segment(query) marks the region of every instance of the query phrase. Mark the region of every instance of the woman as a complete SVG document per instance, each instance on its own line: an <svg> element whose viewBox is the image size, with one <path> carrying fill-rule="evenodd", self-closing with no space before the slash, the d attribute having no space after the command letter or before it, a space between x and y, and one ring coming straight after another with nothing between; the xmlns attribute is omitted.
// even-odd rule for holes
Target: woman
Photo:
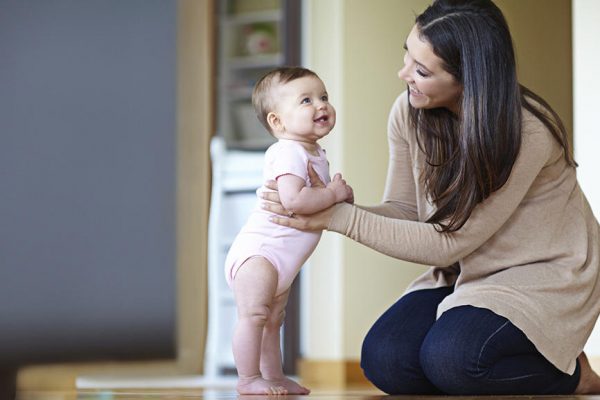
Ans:
<svg viewBox="0 0 600 400"><path fill-rule="evenodd" d="M317 214L286 217L276 192L264 193L267 209L281 215L272 219L276 223L305 230L331 229L385 254L408 261L432 265L374 325L363 342L361 365L367 377L380 389L391 394L547 394L600 393L600 378L593 372L582 350L600 311L600 250L599 225L579 187L564 128L558 116L545 101L518 83L511 37L502 12L489 0L437 0L419 16L405 43L405 66L398 72L409 88L394 103L389 120L390 166L383 203L372 208L340 203ZM272 181L266 186L276 189Z"/></svg>

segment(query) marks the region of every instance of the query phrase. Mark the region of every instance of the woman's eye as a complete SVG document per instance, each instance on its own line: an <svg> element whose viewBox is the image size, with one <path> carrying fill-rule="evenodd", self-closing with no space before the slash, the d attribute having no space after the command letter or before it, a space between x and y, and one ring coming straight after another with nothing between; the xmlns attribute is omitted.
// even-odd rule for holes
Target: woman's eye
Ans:
<svg viewBox="0 0 600 400"><path fill-rule="evenodd" d="M309 100L311 99L307 97L305 99L304 97L301 101L301 104L308 104L312 101Z"/></svg>
<svg viewBox="0 0 600 400"><path fill-rule="evenodd" d="M429 75L429 74L421 70L420 70L417 68L416 70L417 74L423 77L428 77Z"/></svg>

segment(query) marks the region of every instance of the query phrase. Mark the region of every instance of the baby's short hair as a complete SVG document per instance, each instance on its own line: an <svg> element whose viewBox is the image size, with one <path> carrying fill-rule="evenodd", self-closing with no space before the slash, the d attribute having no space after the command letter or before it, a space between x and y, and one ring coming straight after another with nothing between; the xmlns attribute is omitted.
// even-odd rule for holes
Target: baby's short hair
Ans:
<svg viewBox="0 0 600 400"><path fill-rule="evenodd" d="M316 73L308 69L301 67L292 67L287 66L280 67L270 71L258 80L254 88L252 96L252 101L256 115L264 127L271 133L272 132L267 120L267 115L275 108L275 103L271 93L272 88L279 84L284 84L303 77L310 76L319 77Z"/></svg>

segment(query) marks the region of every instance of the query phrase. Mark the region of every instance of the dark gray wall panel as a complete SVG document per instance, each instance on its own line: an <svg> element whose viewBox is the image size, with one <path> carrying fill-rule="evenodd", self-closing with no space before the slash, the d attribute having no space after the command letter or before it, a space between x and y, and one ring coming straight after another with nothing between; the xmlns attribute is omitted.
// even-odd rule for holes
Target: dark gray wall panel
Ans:
<svg viewBox="0 0 600 400"><path fill-rule="evenodd" d="M175 173L176 1L157 0L0 0L0 364L58 359L127 358L171 356L175 350Z"/></svg>

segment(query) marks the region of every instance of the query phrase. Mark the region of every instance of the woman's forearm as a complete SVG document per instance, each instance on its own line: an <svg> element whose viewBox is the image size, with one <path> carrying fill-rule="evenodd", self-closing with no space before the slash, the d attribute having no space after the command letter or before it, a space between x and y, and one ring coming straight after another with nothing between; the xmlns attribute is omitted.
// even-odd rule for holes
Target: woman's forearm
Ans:
<svg viewBox="0 0 600 400"><path fill-rule="evenodd" d="M384 202L377 205L369 206L357 205L357 207L369 212L379 215L392 218L415 221L419 218L415 209L407 205L405 205L399 202L389 202Z"/></svg>

